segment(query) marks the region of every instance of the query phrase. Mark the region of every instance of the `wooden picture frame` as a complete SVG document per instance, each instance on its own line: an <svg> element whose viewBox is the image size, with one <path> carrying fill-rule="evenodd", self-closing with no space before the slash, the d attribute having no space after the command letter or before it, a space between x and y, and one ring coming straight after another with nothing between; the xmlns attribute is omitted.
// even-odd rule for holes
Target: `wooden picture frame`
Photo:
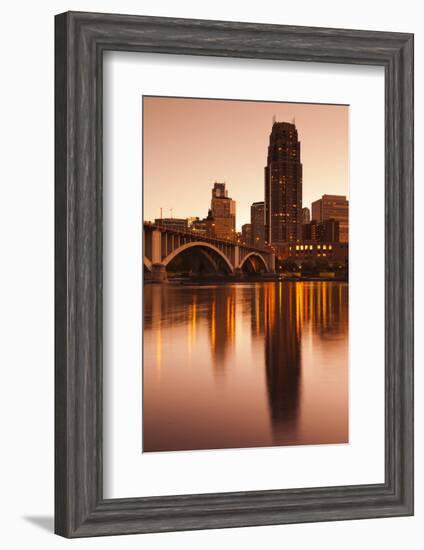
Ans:
<svg viewBox="0 0 424 550"><path fill-rule="evenodd" d="M68 12L55 17L55 133L55 299L55 532L66 537L77 537L367 518L413 515L413 34L348 30L120 15ZM104 499L102 485L102 156L102 55L107 50L165 53L383 66L385 71L385 463L385 482L381 484L119 499Z"/></svg>

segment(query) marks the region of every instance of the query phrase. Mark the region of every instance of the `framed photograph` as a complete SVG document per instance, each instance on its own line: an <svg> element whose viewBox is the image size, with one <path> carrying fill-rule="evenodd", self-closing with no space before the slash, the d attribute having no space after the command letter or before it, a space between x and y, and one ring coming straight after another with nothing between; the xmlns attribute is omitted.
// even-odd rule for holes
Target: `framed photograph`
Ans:
<svg viewBox="0 0 424 550"><path fill-rule="evenodd" d="M413 34L70 12L56 16L55 261L55 531L64 537L78 537L413 515Z"/></svg>

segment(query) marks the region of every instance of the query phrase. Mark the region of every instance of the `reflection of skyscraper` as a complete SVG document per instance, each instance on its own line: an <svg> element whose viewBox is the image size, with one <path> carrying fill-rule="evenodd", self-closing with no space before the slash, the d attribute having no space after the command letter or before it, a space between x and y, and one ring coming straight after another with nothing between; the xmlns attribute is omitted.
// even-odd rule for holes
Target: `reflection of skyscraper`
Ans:
<svg viewBox="0 0 424 550"><path fill-rule="evenodd" d="M263 201L259 202L254 202L251 206L251 220L252 240L252 244L256 246L263 246L265 239L265 225L264 206L264 202Z"/></svg>
<svg viewBox="0 0 424 550"><path fill-rule="evenodd" d="M214 236L218 238L229 239L235 239L235 234L236 202L228 197L228 193L226 189L226 184L224 183L215 182L212 190L211 211L211 217L213 220Z"/></svg>
<svg viewBox="0 0 424 550"><path fill-rule="evenodd" d="M223 289L214 292L210 315L210 339L211 351L213 358L214 374L220 376L225 373L227 354L234 342L235 336L235 300L234 289Z"/></svg>
<svg viewBox="0 0 424 550"><path fill-rule="evenodd" d="M302 213L302 165L300 161L300 144L295 124L284 122L274 122L271 131L268 149L267 164L265 168L265 239L271 244L276 246L301 239Z"/></svg>
<svg viewBox="0 0 424 550"><path fill-rule="evenodd" d="M318 222L323 222L330 219L333 219L339 222L339 234L340 242L348 242L348 201L345 196L335 195L323 195L322 198L312 203L312 218Z"/></svg>
<svg viewBox="0 0 424 550"><path fill-rule="evenodd" d="M266 374L269 404L273 429L280 441L285 439L293 441L299 408L300 396L301 351L300 338L301 325L300 318L301 298L297 291L298 286L292 285L285 285L281 283L277 286L267 287L265 295L265 352Z"/></svg>

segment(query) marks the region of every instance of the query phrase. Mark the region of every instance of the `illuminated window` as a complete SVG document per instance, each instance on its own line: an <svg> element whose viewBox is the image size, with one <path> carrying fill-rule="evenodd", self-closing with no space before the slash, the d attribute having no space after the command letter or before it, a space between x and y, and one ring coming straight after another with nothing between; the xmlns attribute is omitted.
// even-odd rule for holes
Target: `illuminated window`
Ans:
<svg viewBox="0 0 424 550"><path fill-rule="evenodd" d="M299 245L296 245L296 250L299 250Z"/></svg>
<svg viewBox="0 0 424 550"><path fill-rule="evenodd" d="M328 249L329 247L329 250L332 250L332 245L329 245Z"/></svg>
<svg viewBox="0 0 424 550"><path fill-rule="evenodd" d="M300 250L304 250L304 246L302 245L300 245Z"/></svg>
<svg viewBox="0 0 424 550"><path fill-rule="evenodd" d="M317 249L321 250L319 249L321 249L321 245L317 245Z"/></svg>
<svg viewBox="0 0 424 550"><path fill-rule="evenodd" d="M313 250L313 245L310 245L309 248L311 250Z"/></svg>
<svg viewBox="0 0 424 550"><path fill-rule="evenodd" d="M326 250L327 248L327 246L325 245L323 245L323 250Z"/></svg>

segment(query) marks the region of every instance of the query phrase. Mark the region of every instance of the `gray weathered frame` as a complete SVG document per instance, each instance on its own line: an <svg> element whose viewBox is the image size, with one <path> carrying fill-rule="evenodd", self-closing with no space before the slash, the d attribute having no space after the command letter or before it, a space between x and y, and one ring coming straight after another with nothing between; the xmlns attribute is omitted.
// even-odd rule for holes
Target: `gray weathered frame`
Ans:
<svg viewBox="0 0 424 550"><path fill-rule="evenodd" d="M55 271L56 295L55 318L55 532L66 537L75 537L245 526L412 515L413 511L413 34L316 28L135 16L69 12L56 16L55 24L55 132ZM102 55L105 50L113 50L357 64L384 66L385 72L385 308L385 482L381 484L297 489L104 500L102 494Z"/></svg>

